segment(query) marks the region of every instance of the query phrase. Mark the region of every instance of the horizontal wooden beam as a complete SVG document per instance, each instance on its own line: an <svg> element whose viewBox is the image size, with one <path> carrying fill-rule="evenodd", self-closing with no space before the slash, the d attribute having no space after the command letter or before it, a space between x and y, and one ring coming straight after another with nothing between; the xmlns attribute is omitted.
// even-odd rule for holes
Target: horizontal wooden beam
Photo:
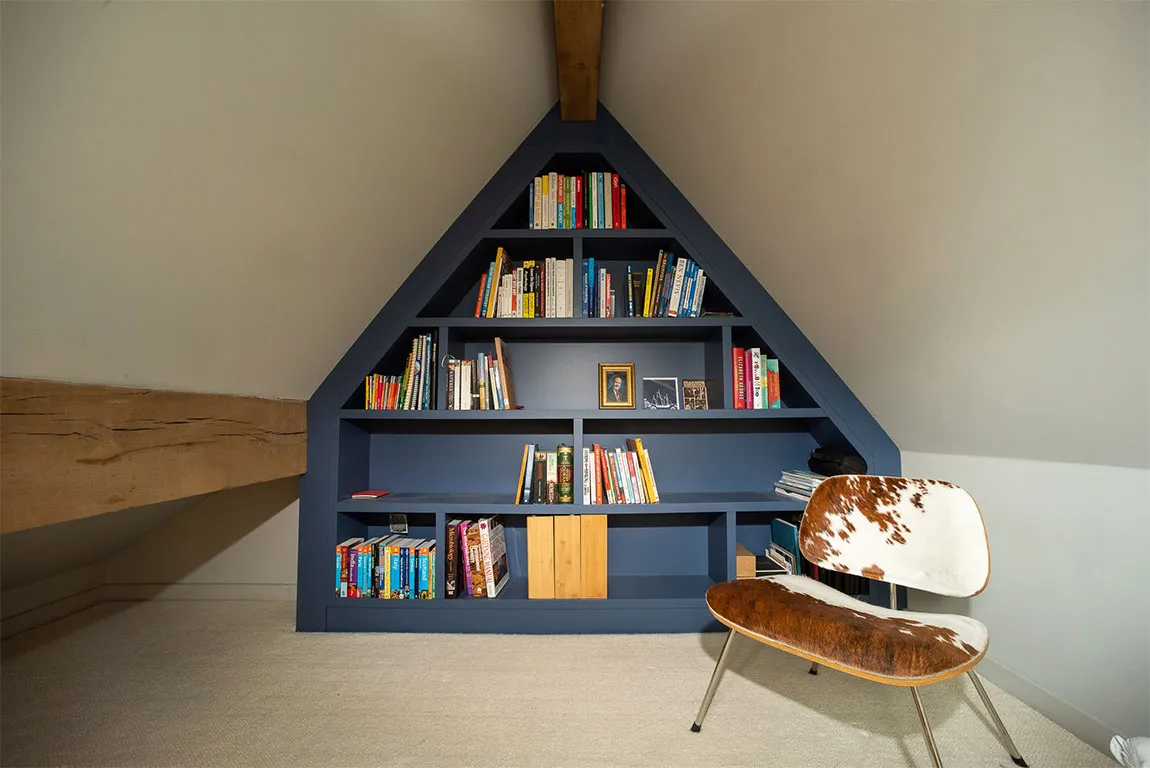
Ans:
<svg viewBox="0 0 1150 768"><path fill-rule="evenodd" d="M603 5L603 0L554 0L554 15L557 69L562 121L592 121L596 119L598 96Z"/></svg>
<svg viewBox="0 0 1150 768"><path fill-rule="evenodd" d="M0 532L5 533L301 474L306 470L306 401L100 386L4 377L0 382Z"/></svg>

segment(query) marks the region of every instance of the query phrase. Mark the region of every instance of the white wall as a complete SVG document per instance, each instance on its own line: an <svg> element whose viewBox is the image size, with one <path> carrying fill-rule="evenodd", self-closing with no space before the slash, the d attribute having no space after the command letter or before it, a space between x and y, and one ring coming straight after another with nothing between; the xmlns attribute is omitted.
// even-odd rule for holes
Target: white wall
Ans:
<svg viewBox="0 0 1150 768"><path fill-rule="evenodd" d="M988 590L968 601L945 600L923 593L913 593L910 607L921 610L956 610L985 622L990 632L988 676L1102 750L1115 732L1131 735L1150 735L1150 514L1150 470L1022 460L918 453L903 453L905 475L949 480L966 488L977 500L988 530L992 569ZM995 664L1010 673L1006 676L989 671Z"/></svg>
<svg viewBox="0 0 1150 768"><path fill-rule="evenodd" d="M3 219L0 291L0 367L5 375L207 392L307 398L407 275L556 100L552 19L548 3L248 2L32 2L0 2L0 137Z"/></svg>

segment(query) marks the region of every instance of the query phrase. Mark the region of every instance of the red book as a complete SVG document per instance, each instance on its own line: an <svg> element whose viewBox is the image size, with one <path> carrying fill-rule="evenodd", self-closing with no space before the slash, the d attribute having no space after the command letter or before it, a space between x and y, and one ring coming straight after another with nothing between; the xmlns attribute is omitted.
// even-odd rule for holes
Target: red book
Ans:
<svg viewBox="0 0 1150 768"><path fill-rule="evenodd" d="M619 175L612 172L611 177L612 222L610 224L610 228L621 228L621 218L620 213L621 207Z"/></svg>
<svg viewBox="0 0 1150 768"><path fill-rule="evenodd" d="M481 313L483 298L485 291L487 277L487 273L484 273L479 282L479 289L474 314L474 318L479 318Z"/></svg>
<svg viewBox="0 0 1150 768"><path fill-rule="evenodd" d="M576 228L583 228L583 184L582 175L574 176L575 194L575 201L574 219Z"/></svg>
<svg viewBox="0 0 1150 768"><path fill-rule="evenodd" d="M626 195L627 189L624 185L620 185L620 206L621 228L626 230L627 226L627 220Z"/></svg>
<svg viewBox="0 0 1150 768"><path fill-rule="evenodd" d="M744 349L736 347L732 351L733 395L733 405L735 409L745 409L744 390L745 386L744 371Z"/></svg>
<svg viewBox="0 0 1150 768"><path fill-rule="evenodd" d="M753 369L752 360L753 358L751 349L744 349L743 380L743 388L744 408L749 409L754 409Z"/></svg>
<svg viewBox="0 0 1150 768"><path fill-rule="evenodd" d="M383 490L363 490L365 491L356 492L351 495L351 499L377 499L389 494L391 491Z"/></svg>

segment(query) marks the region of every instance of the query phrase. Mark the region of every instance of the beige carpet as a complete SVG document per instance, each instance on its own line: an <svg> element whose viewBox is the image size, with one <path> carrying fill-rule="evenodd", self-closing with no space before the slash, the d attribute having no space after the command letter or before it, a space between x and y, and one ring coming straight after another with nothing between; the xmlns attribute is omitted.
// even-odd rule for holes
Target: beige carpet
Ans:
<svg viewBox="0 0 1150 768"><path fill-rule="evenodd" d="M688 731L721 646L723 635L535 636L460 635L296 634L291 603L227 602L156 602L103 605L5 642L0 675L0 759L3 765L232 766L789 766L863 767L930 766L909 693L828 671L809 677L805 662L739 637L702 733ZM966 679L925 688L923 697L946 766L1013 766ZM988 682L987 688L1025 757L1035 768L1109 766L1116 764Z"/></svg>

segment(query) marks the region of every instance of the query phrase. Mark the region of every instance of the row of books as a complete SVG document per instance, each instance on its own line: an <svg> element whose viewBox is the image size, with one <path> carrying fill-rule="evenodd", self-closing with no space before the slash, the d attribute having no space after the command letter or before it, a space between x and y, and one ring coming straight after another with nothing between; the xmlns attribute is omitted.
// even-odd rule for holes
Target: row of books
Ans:
<svg viewBox="0 0 1150 768"><path fill-rule="evenodd" d="M606 449L597 444L582 449L582 501L583 505L602 504L652 504L660 501L649 454L639 438L628 438L625 448ZM514 504L574 504L574 448L561 443L554 452L541 449L535 443L524 445Z"/></svg>
<svg viewBox="0 0 1150 768"><path fill-rule="evenodd" d="M573 447L561 443L555 451L542 450L537 444L529 443L524 447L516 490L515 504L574 504Z"/></svg>
<svg viewBox="0 0 1150 768"><path fill-rule="evenodd" d="M445 569L445 598L455 598L465 595L478 598L498 596L510 577L504 530L501 515L476 519L453 519L448 521L445 533L446 550Z"/></svg>
<svg viewBox="0 0 1150 768"><path fill-rule="evenodd" d="M763 356L760 348L750 348L734 347L732 351L733 379L733 403L735 409L758 409L781 408L781 393L779 360Z"/></svg>
<svg viewBox="0 0 1150 768"><path fill-rule="evenodd" d="M479 352L475 360L449 357L446 362L447 410L511 410L517 408L510 363L506 348L501 338L494 338L495 356Z"/></svg>
<svg viewBox="0 0 1150 768"><path fill-rule="evenodd" d="M530 229L626 229L627 187L621 183L618 173L592 172L571 177L554 172L533 178L528 195L529 208L528 225Z"/></svg>
<svg viewBox="0 0 1150 768"><path fill-rule="evenodd" d="M584 505L599 504L652 504L660 501L649 453L639 437L626 439L626 448L605 449L596 443L590 448L583 448L583 501Z"/></svg>
<svg viewBox="0 0 1150 768"><path fill-rule="evenodd" d="M518 266L512 264L508 251L501 246L497 248L496 257L480 280L474 313L474 318L573 318L573 260L549 257L540 261L526 260Z"/></svg>
<svg viewBox="0 0 1150 768"><path fill-rule="evenodd" d="M432 408L436 391L435 384L435 362L437 351L437 344L434 333L430 332L415 336L403 373L399 375L369 374L365 382L365 410L426 410Z"/></svg>
<svg viewBox="0 0 1150 768"><path fill-rule="evenodd" d="M436 539L423 539L394 534L366 539L355 536L336 546L336 596L341 598L430 599L435 598Z"/></svg>
<svg viewBox="0 0 1150 768"><path fill-rule="evenodd" d="M706 282L705 272L691 259L660 250L655 265L644 270L627 264L626 282L624 286L626 305L620 308L616 304L616 290L611 273L604 267L596 267L595 258L583 259L583 317L615 317L621 315L627 317L699 317L702 313L702 303Z"/></svg>
<svg viewBox="0 0 1150 768"><path fill-rule="evenodd" d="M774 483L776 493L787 497L805 501L809 501L814 491L827 476L805 470L782 470L780 479Z"/></svg>
<svg viewBox="0 0 1150 768"><path fill-rule="evenodd" d="M843 573L827 568L821 568L804 558L798 545L798 526L782 518L776 518L771 521L771 540L765 554L776 564L785 569L784 573L804 575L816 580L846 594L854 596L866 594L869 589L868 580L863 577Z"/></svg>

